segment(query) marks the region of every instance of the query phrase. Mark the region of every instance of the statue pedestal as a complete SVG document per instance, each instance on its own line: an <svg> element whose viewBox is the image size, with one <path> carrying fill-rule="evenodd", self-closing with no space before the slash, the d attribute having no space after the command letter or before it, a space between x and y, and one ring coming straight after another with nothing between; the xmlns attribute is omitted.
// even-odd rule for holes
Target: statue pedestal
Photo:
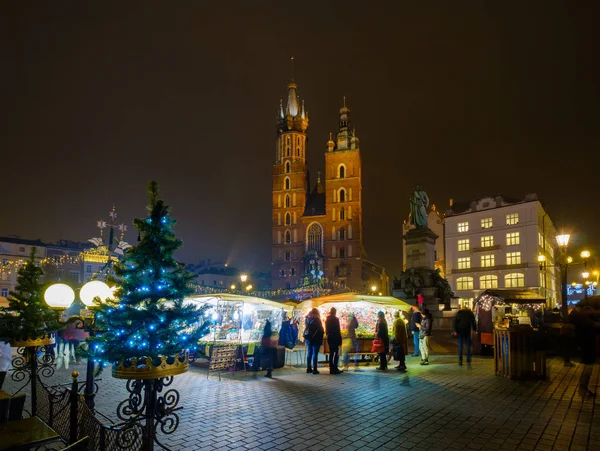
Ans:
<svg viewBox="0 0 600 451"><path fill-rule="evenodd" d="M407 234L402 237L406 240L406 269L425 269L432 270L434 269L436 257L435 252L435 243L438 236L428 228L416 228L410 230Z"/></svg>

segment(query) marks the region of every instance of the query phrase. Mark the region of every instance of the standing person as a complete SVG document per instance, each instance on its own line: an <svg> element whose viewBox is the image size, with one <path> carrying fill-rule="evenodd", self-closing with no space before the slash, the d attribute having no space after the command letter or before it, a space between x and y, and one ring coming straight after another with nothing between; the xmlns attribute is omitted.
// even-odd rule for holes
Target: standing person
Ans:
<svg viewBox="0 0 600 451"><path fill-rule="evenodd" d="M349 352L351 348L356 354L358 351L358 342L356 334L356 330L359 326L357 318L354 314L350 313L349 315L348 328L348 338L351 343L350 347L345 349L343 360L344 364L344 369L348 371L349 361ZM357 359L355 357L355 370L358 365Z"/></svg>
<svg viewBox="0 0 600 451"><path fill-rule="evenodd" d="M324 331L318 308L313 308L309 313L305 319L305 328L303 336L304 337L307 351L307 373L320 374L317 368L318 364L318 358L319 350L322 344L323 340Z"/></svg>
<svg viewBox="0 0 600 451"><path fill-rule="evenodd" d="M420 363L422 365L429 365L428 356L429 358L429 343L431 334L432 326L432 319L428 309L424 309L422 313L422 319L421 323L417 327L419 328L420 348L422 359Z"/></svg>
<svg viewBox="0 0 600 451"><path fill-rule="evenodd" d="M394 320L392 332L393 340L394 359L400 363L394 368L402 372L406 372L405 357L407 353L407 332L406 325L403 318L401 316L399 311L394 312Z"/></svg>
<svg viewBox="0 0 600 451"><path fill-rule="evenodd" d="M339 318L336 317L336 309L332 306L326 319L325 324L325 332L327 336L327 340L329 347L329 364L330 374L340 374L343 372L338 368L339 356L339 348L342 342Z"/></svg>
<svg viewBox="0 0 600 451"><path fill-rule="evenodd" d="M587 306L582 309L579 305L569 315L571 323L575 326L575 337L582 352L582 361L584 368L579 383L579 394L583 397L587 396L594 399L597 395L590 388L589 384L593 370L593 366L596 360L596 351L595 347L596 337L596 330L600 327L600 323L595 322L591 316L594 312L591 306Z"/></svg>
<svg viewBox="0 0 600 451"><path fill-rule="evenodd" d="M417 295L417 304L420 311L423 311L424 305L424 298L422 294L422 293L419 292Z"/></svg>
<svg viewBox="0 0 600 451"><path fill-rule="evenodd" d="M261 349L262 351L261 356L262 360L261 365L266 371L265 377L272 378L272 372L274 368L274 362L276 355L276 349L273 342L272 335L272 327L270 321L267 319L265 323L261 345Z"/></svg>
<svg viewBox="0 0 600 451"><path fill-rule="evenodd" d="M375 337L381 339L383 343L384 347L384 352L378 354L379 356L380 366L376 369L382 371L387 370L387 356L390 345L389 340L389 336L388 325L383 311L378 311L378 319L376 324Z"/></svg>
<svg viewBox="0 0 600 451"><path fill-rule="evenodd" d="M466 345L466 356L467 364L471 365L471 355L472 331L476 331L476 323L474 313L467 307L465 306L457 312L453 322L453 335L458 339L458 364L462 366L463 364L463 345Z"/></svg>
<svg viewBox="0 0 600 451"><path fill-rule="evenodd" d="M422 316L420 310L420 309L416 304L411 307L412 312L410 320L409 328L413 336L414 350L412 356L416 357L420 356L419 345L420 341L419 336L420 325L422 320Z"/></svg>

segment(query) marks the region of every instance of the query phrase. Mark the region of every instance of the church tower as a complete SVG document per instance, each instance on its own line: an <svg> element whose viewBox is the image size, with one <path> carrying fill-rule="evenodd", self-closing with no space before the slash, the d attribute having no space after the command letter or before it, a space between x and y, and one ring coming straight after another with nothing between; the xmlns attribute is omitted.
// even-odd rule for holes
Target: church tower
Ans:
<svg viewBox="0 0 600 451"><path fill-rule="evenodd" d="M286 104L281 99L278 113L275 158L273 169L272 226L272 289L293 288L297 286L303 274L304 231L301 219L304 213L307 199L306 131L308 127L308 116L297 92L298 88L293 77L287 87L288 92Z"/></svg>
<svg viewBox="0 0 600 451"><path fill-rule="evenodd" d="M349 119L350 110L347 106L344 97L344 105L340 110L339 129L334 141L330 135L325 156L325 196L326 214L328 229L325 233L325 253L327 257L325 264L325 277L336 281L341 285L361 292L364 290L362 273L363 259L362 230L362 211L361 196L362 186L359 141Z"/></svg>

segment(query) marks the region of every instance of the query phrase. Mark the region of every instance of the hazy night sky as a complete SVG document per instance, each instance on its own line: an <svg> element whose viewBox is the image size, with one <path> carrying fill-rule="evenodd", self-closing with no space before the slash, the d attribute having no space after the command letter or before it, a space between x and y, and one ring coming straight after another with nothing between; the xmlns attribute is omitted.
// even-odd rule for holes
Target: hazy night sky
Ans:
<svg viewBox="0 0 600 451"><path fill-rule="evenodd" d="M277 109L290 75L290 55L296 58L296 80L310 116L308 155L313 183L322 164L329 131L336 131L339 107L345 94L362 147L364 243L368 258L385 266L392 277L400 273L402 222L408 214L408 197L418 181L441 210L446 210L449 198L464 200L496 194L518 197L536 191L557 227L569 226L577 243L600 248L598 231L599 97L598 2L541 1L537 2L314 2L314 8L303 2L160 2L86 2L3 2L0 6L1 97L0 144L3 189L0 236L15 234L25 238L86 240L97 235L96 221L107 216L113 204L131 231L132 218L145 215L147 181L156 178L178 224L176 232L186 244L178 257L188 263L211 257L248 270L270 269L272 165L274 161ZM138 233L130 231L126 239L134 243Z"/></svg>

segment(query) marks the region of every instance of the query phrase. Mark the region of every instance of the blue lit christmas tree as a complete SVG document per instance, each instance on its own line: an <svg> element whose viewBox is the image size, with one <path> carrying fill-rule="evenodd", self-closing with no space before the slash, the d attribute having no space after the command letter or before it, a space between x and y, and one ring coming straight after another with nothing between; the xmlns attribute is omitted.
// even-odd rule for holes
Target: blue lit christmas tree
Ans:
<svg viewBox="0 0 600 451"><path fill-rule="evenodd" d="M195 348L199 338L206 334L208 323L203 323L203 314L206 307L200 308L183 304L184 297L194 292L191 283L194 275L184 270L183 265L173 258L174 252L182 246L182 241L176 238L173 229L175 222L169 215L169 208L158 197L158 184L152 180L149 185L149 216L145 219L135 219L134 224L140 234L139 243L127 250L123 258L115 264L115 273L108 281L109 285L116 287L115 298L103 304L99 303L96 315L96 336L90 339L89 354L97 361L113 364L130 361L134 358L141 362L150 357L153 365L159 365L162 356L167 356L172 363L174 354L182 355L182 350Z"/></svg>

